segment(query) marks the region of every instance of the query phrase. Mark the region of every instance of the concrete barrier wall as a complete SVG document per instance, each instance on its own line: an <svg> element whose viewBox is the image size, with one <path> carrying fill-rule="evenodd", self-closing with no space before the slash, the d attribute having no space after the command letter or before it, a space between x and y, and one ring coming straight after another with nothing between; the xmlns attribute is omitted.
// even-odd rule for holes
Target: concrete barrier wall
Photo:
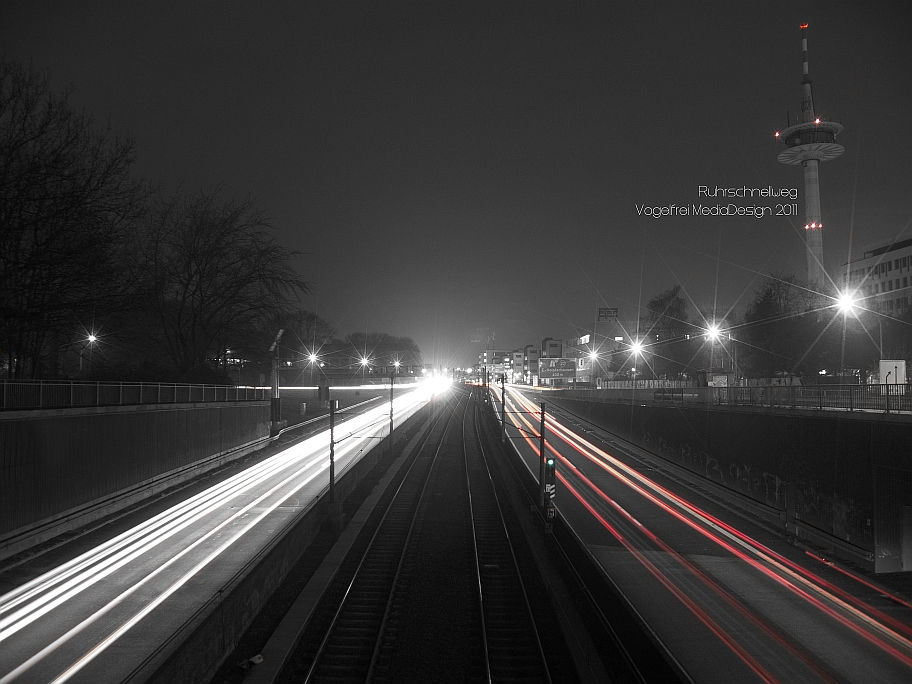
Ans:
<svg viewBox="0 0 912 684"><path fill-rule="evenodd" d="M903 537L910 535L903 523L904 507L912 506L912 419L903 417L842 412L771 411L574 400L550 395L547 399L589 419L609 431L696 474L783 512L783 521L792 516L796 522L841 542L843 551L856 551L855 561L868 561L879 571L904 570L902 563Z"/></svg>
<svg viewBox="0 0 912 684"><path fill-rule="evenodd" d="M36 524L63 516L159 477L186 468L269 435L269 402L225 402L204 404L184 404L10 412L0 415L0 544Z"/></svg>

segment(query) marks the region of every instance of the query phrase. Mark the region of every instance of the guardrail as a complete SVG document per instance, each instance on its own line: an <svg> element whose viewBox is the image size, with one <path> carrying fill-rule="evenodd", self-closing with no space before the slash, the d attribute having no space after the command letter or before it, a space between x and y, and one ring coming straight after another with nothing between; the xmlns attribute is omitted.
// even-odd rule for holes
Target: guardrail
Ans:
<svg viewBox="0 0 912 684"><path fill-rule="evenodd" d="M269 388L165 383L100 382L29 380L0 380L0 410L18 410L171 403L242 401L260 401L271 397Z"/></svg>

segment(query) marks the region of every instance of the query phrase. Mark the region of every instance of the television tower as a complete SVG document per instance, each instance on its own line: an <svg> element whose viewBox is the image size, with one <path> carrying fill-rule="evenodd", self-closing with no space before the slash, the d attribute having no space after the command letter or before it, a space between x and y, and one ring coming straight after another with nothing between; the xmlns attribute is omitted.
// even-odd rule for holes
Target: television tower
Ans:
<svg viewBox="0 0 912 684"><path fill-rule="evenodd" d="M775 135L789 148L778 154L778 161L787 164L804 166L805 197L805 227L807 270L807 282L822 288L827 286L823 259L822 220L820 206L818 164L842 156L844 147L835 142L835 138L843 129L842 125L829 121L823 121L815 114L811 81L808 71L807 32L808 23L800 25L803 60L802 97L801 112L795 125L790 125Z"/></svg>

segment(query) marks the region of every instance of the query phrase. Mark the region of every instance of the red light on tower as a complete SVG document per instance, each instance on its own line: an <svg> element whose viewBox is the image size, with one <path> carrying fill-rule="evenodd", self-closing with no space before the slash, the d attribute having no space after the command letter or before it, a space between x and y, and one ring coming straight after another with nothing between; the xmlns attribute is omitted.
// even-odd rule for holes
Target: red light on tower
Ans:
<svg viewBox="0 0 912 684"><path fill-rule="evenodd" d="M780 132L777 131L775 134L775 137L780 137Z"/></svg>
<svg viewBox="0 0 912 684"><path fill-rule="evenodd" d="M804 218L807 283L815 283L822 288L828 279L823 265L824 261L822 238L823 234L821 217L818 167L820 163L832 160L840 156L845 149L834 140L842 132L843 126L827 119L815 108L808 62L808 22L799 22L802 70L801 88L802 98L800 111L793 126L789 115L787 129L780 129L774 139L786 143L787 149L778 153L779 162L792 165L800 165L804 168L805 196Z"/></svg>

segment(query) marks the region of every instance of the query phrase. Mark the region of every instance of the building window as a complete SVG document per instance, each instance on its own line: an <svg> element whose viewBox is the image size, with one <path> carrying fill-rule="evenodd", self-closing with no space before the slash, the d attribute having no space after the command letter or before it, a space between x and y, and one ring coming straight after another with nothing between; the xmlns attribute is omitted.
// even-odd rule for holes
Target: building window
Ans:
<svg viewBox="0 0 912 684"><path fill-rule="evenodd" d="M907 285L908 277L903 277L902 282L902 287L905 288L909 285Z"/></svg>

